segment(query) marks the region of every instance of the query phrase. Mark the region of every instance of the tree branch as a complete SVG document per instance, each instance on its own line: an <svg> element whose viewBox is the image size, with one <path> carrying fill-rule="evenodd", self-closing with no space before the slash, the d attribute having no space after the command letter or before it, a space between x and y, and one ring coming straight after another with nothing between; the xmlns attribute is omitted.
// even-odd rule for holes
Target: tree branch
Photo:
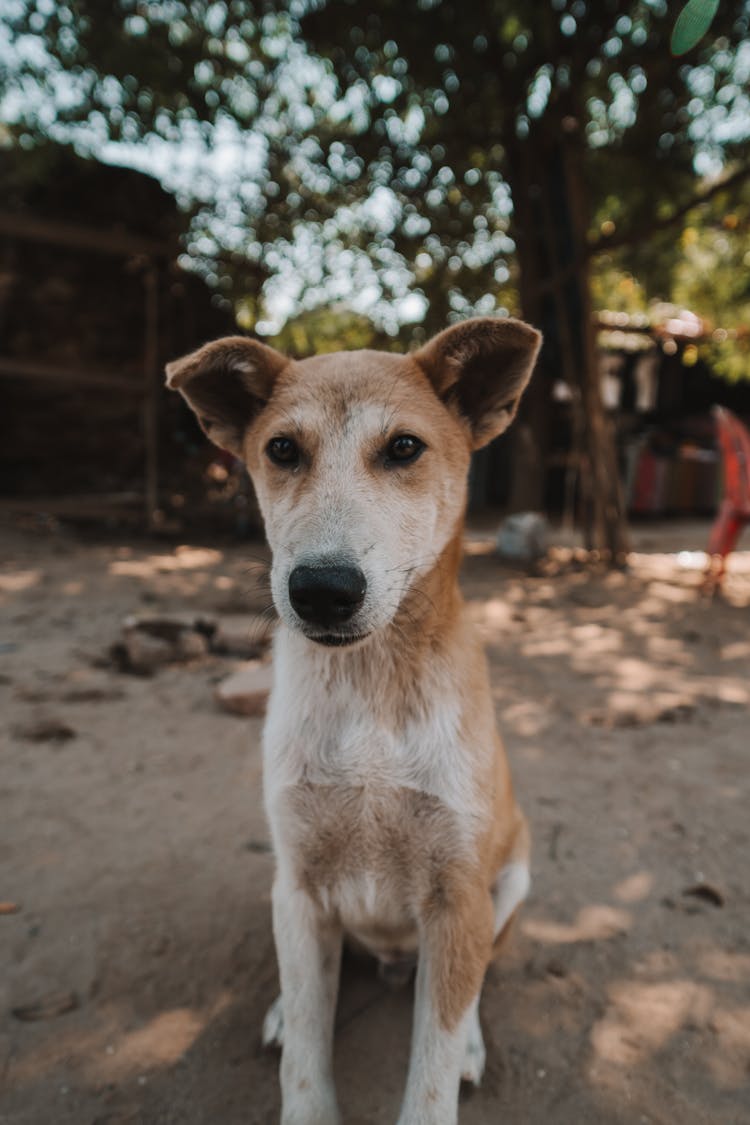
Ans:
<svg viewBox="0 0 750 1125"><path fill-rule="evenodd" d="M750 178L750 163L741 166L729 176L701 192L696 193L693 197L682 204L666 217L655 219L650 223L637 228L620 232L615 232L611 235L603 236L587 247L586 256L591 257L641 241L656 233L670 228L694 208L708 202L723 191L733 188Z"/></svg>

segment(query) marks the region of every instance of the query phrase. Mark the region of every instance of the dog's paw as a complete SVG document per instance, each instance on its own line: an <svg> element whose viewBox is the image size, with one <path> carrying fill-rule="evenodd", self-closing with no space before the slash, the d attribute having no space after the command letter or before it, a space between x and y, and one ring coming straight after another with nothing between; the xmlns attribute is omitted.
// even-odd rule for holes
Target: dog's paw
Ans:
<svg viewBox="0 0 750 1125"><path fill-rule="evenodd" d="M470 1029L462 1064L461 1075L461 1080L476 1087L480 1085L484 1072L486 1059L486 1052L478 1021Z"/></svg>
<svg viewBox="0 0 750 1125"><path fill-rule="evenodd" d="M269 1008L264 1019L262 1031L262 1043L265 1048L282 1048L284 1027L282 1001L280 994Z"/></svg>
<svg viewBox="0 0 750 1125"><path fill-rule="evenodd" d="M378 978L390 989L397 990L408 984L414 974L416 965L416 958L408 958L393 962L378 961Z"/></svg>

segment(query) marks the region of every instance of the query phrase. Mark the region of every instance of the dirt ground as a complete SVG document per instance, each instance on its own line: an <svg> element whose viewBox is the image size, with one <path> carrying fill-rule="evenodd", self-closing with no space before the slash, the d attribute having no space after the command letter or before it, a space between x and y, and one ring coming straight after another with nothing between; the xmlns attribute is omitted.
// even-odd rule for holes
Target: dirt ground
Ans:
<svg viewBox="0 0 750 1125"><path fill-rule="evenodd" d="M216 655L165 667L149 678L123 674L103 661L126 613L188 611L237 618L257 602L255 559L262 547L88 544L65 532L14 528L0 535L0 709L0 1122L20 1125L271 1125L278 1117L277 1057L260 1050L261 1016L277 990L268 901L273 868L261 806L260 721L219 712L213 691L236 662ZM750 552L735 556L724 599L707 602L697 592L705 526L641 529L629 573L595 573L561 550L545 572L531 577L500 566L480 532L469 537L463 587L488 644L498 716L535 839L533 892L505 958L491 969L481 1008L489 1059L483 1088L461 1102L461 1125L585 1125L589 1123L741 1125L750 1119ZM410 991L386 992L367 961L346 963L335 1038L337 1082L345 1123L376 1125L394 1122L405 1075L410 1027Z"/></svg>

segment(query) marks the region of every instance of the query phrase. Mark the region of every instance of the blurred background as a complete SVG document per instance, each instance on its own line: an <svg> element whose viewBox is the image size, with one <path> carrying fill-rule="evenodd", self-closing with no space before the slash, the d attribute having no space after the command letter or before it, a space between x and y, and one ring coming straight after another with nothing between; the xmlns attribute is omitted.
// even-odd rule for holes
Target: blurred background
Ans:
<svg viewBox="0 0 750 1125"><path fill-rule="evenodd" d="M464 316L515 314L544 330L544 350L515 426L473 460L461 586L487 651L494 705L534 840L534 888L503 961L490 972L481 1007L489 1060L483 1087L461 1105L462 1124L737 1125L747 1121L750 1065L750 770L750 542L750 438L750 0L16 0L0 1L0 965L0 1121L20 1125L265 1125L279 1118L278 1059L260 1050L262 1015L278 991L269 912L274 861L261 798L261 740L274 620L260 520L245 468L209 444L180 398L164 390L164 363L219 335L247 331L296 356L343 348L407 349ZM345 1122L384 1125L397 1119L409 1052L411 991L386 992L368 962L346 961L336 1031L336 1076Z"/></svg>
<svg viewBox="0 0 750 1125"><path fill-rule="evenodd" d="M544 330L545 348L518 426L475 459L470 487L473 512L541 511L583 531L586 545L619 557L627 549L627 517L710 515L721 493L721 464L709 407L717 402L750 416L750 5L746 1L548 0L535 4L441 0L293 0L189 0L5 0L0 17L0 365L5 406L0 420L0 504L12 511L176 531L200 524L246 532L258 525L251 489L240 467L210 450L181 404L161 389L164 362L219 334L249 330L294 355L365 346L405 349L459 318L477 314L521 315Z"/></svg>

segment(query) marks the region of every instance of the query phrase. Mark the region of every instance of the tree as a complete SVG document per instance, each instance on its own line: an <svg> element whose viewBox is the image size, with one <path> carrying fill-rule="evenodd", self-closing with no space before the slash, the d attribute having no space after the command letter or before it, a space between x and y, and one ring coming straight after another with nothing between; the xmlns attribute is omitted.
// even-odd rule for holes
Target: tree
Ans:
<svg viewBox="0 0 750 1125"><path fill-rule="evenodd" d="M750 9L746 3L724 4L712 31L713 39L688 67L677 65L667 50L673 19L663 2L556 2L532 6L500 0L478 3L384 0L378 5L332 0L302 19L302 32L315 51L329 59L342 89L363 92L368 126L350 138L351 151L363 158L372 181L386 171L405 218L395 238L395 250L416 261L432 238L443 254L466 263L466 217L481 229L497 229L498 192L507 185L513 205L510 229L515 245L521 312L546 332L543 367L548 379L560 374L577 390L591 544L617 558L626 550L625 527L612 439L599 394L591 296L591 261L597 251L611 248L623 222L627 242L679 212L694 191L696 139L691 132L701 78L705 103L729 105L743 96L732 80L736 46L746 34ZM533 471L544 445L545 406L550 396L538 376L527 407L529 463L519 479L537 485L522 501L534 503L539 485ZM592 241L592 218L603 197L611 197L616 184L616 204L597 241ZM404 133L412 116L422 115L417 139L404 144ZM486 271L473 281L488 284Z"/></svg>
<svg viewBox="0 0 750 1125"><path fill-rule="evenodd" d="M749 0L723 0L708 38L681 64L667 50L675 15L664 0L552 0L531 6L514 0L317 0L277 3L106 0L77 0L75 25L71 5L19 0L12 35L34 34L43 41L54 69L76 76L76 94L57 110L57 125L84 122L133 139L189 128L203 135L229 121L251 131L260 153L258 169L241 198L233 229L251 228L236 244L274 274L297 253L302 268L312 246L327 248L310 276L315 284L330 270L328 248L377 279L383 306L395 306L410 290L420 302L422 335L470 312L519 311L545 331L546 346L516 439L527 452L514 501L538 507L550 382L561 374L575 389L583 454L584 507L591 545L619 558L627 545L612 435L600 401L591 305L591 268L596 255L642 243L682 217L695 191L695 153L743 161L737 175L747 172L747 133L726 127L744 104L738 70L750 16ZM35 55L14 80L56 85ZM203 239L195 238L195 252L211 244L205 207ZM18 123L38 129L27 110Z"/></svg>
<svg viewBox="0 0 750 1125"><path fill-rule="evenodd" d="M712 369L729 380L750 379L750 192L746 190L730 209L720 196L701 214L694 211L689 214L679 242L681 252L674 268L672 291L676 303L695 311L704 319L710 334L702 345Z"/></svg>

